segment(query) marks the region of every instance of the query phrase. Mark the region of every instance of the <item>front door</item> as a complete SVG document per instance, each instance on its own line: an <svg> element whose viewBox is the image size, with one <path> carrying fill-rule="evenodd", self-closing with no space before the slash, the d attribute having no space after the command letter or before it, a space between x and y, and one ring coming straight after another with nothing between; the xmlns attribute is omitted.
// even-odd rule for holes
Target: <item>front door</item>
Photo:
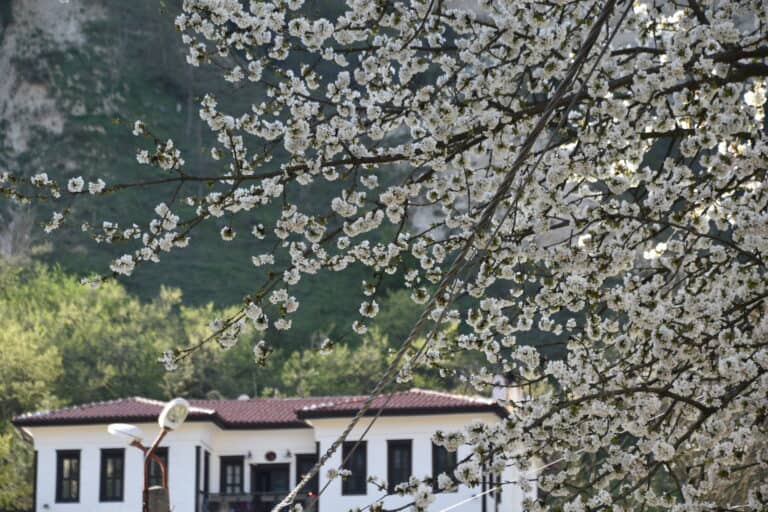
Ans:
<svg viewBox="0 0 768 512"><path fill-rule="evenodd" d="M254 495L254 512L267 512L271 510L283 496L290 491L290 464L254 464L251 468L251 488Z"/></svg>
<svg viewBox="0 0 768 512"><path fill-rule="evenodd" d="M296 483L300 482L304 477L314 467L318 460L317 454L296 454ZM316 474L303 490L309 497L304 504L304 510L308 512L317 512L319 508L316 501L314 508L311 508L311 504L317 496L319 487L318 482L318 477Z"/></svg>

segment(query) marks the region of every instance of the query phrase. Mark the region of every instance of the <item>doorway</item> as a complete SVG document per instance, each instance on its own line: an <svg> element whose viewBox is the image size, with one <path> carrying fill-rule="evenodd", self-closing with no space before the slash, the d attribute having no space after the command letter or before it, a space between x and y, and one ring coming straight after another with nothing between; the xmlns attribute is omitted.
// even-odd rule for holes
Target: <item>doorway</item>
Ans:
<svg viewBox="0 0 768 512"><path fill-rule="evenodd" d="M286 463L276 463L274 464L255 464L251 465L251 487L254 498L254 512L269 512L290 490L290 465Z"/></svg>
<svg viewBox="0 0 768 512"><path fill-rule="evenodd" d="M318 460L318 455L315 453L311 454L296 454L296 483L300 482L304 477L314 467ZM315 475L303 489L303 494L308 495L308 499L303 502L305 512L317 512L319 509L319 502L316 502L314 507L309 506L318 494L319 486L318 475Z"/></svg>

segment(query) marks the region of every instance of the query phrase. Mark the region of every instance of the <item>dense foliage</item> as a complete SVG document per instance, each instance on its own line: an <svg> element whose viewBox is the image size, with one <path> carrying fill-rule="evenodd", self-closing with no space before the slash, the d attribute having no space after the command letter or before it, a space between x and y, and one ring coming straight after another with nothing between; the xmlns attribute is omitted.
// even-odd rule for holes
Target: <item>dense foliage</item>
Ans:
<svg viewBox="0 0 768 512"><path fill-rule="evenodd" d="M179 290L165 288L151 301L143 302L114 282L95 290L82 286L77 279L57 268L51 269L39 264L11 265L0 260L0 451L0 510L26 510L30 503L31 447L9 423L16 414L55 407L132 396L144 396L161 399L182 396L193 398L235 398L244 393L255 396L359 393L378 376L388 357L387 339L382 336L371 337L359 347L343 346L345 356L360 363L350 367L335 366L328 357L319 354L319 342L312 351L276 353L265 369L255 365L252 352L246 344L226 352L212 346L203 348L175 372L168 373L156 359L168 344L188 344L207 334L209 318L222 313L210 305L198 307L183 306ZM323 368L322 379L313 379L317 368L312 368L313 359ZM426 380L420 384L436 386L437 382Z"/></svg>
<svg viewBox="0 0 768 512"><path fill-rule="evenodd" d="M187 330L202 322L203 310L191 315L182 322L182 316L174 312L179 306L180 293L165 289L153 302L144 304L128 295L119 285L111 284L96 293L60 271L38 266L12 267L0 262L0 383L0 509L26 510L30 503L30 446L9 423L15 414L58 406L135 395L158 397L169 396L167 374L156 363L157 352L162 344L184 339Z"/></svg>

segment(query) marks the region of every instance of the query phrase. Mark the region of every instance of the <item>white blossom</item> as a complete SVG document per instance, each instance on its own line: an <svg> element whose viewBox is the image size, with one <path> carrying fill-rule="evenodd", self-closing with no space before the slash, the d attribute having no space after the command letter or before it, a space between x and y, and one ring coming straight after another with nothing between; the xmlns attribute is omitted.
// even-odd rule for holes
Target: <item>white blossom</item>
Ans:
<svg viewBox="0 0 768 512"><path fill-rule="evenodd" d="M303 7L303 1L186 0L176 21L191 66L209 65L238 88L259 88L246 102L220 102L210 92L200 101L199 114L215 146L205 170L188 169L173 139L138 149L136 160L158 174L146 182L179 185L179 200L147 213L146 227L117 219L87 227L97 243L135 242L135 250L111 263L114 273L127 275L185 246L198 225L216 226L224 242L233 240L238 220L251 224L253 287L242 306L216 329L221 346L232 346L251 324L265 339L291 327L301 311L291 289L307 276L365 270L363 290L339 290L361 303L345 327L362 336L379 310L381 284L399 278L426 321L391 373L404 383L425 366L485 393L504 374L537 389L523 400L500 400L508 417L497 425L471 424L463 432L437 433L434 441L452 451L465 445L468 454L451 475L438 475L438 486L481 484L485 469L530 468L534 459L553 461L536 479L545 493L528 493L526 509L696 511L737 507L756 512L768 507L765 485L735 486L746 473L756 482L767 470L765 413L768 381L766 256L768 252L768 136L765 129L767 12L761 2L550 1L341 3L334 15ZM50 170L27 177L0 173L0 192L16 200L57 199L62 188ZM432 492L415 479L399 488L417 510L430 507ZM81 180L65 183L71 201L88 200ZM105 193L107 184L93 175L87 189L92 194ZM254 358L263 365L270 350L257 343ZM675 491L661 495L657 482L674 482ZM136 123L134 134L148 135L145 125ZM168 351L162 362L172 366L175 355ZM742 494L732 502L721 489Z"/></svg>
<svg viewBox="0 0 768 512"><path fill-rule="evenodd" d="M68 182L67 188L70 193L79 193L83 191L85 183L83 178L78 176L79 177L70 178Z"/></svg>
<svg viewBox="0 0 768 512"><path fill-rule="evenodd" d="M88 182L88 190L91 195L100 194L105 189L106 183L102 179L98 179L94 182Z"/></svg>
<svg viewBox="0 0 768 512"><path fill-rule="evenodd" d="M110 267L113 272L124 275L129 276L131 275L135 267L135 261L132 255L127 255L127 254L118 258L112 263Z"/></svg>

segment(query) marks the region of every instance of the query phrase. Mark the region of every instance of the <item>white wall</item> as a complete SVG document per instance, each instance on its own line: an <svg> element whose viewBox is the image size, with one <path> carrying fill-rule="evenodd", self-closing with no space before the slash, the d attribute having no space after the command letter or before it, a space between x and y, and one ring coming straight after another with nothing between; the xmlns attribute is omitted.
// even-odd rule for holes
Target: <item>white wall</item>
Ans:
<svg viewBox="0 0 768 512"><path fill-rule="evenodd" d="M120 439L107 433L106 425L97 425L56 427L36 427L26 429L33 435L35 448L38 452L37 501L35 512L136 512L141 510L141 496L143 485L143 456L140 450L122 443ZM160 446L169 447L169 486L171 503L176 511L194 511L195 490L194 486L195 448L210 439L212 431L216 427L210 424L188 422L178 432L170 432ZM124 500L120 502L109 502L103 503L99 501L100 470L100 452L102 448L125 448L125 469ZM56 473L56 451L63 449L81 449L80 474L80 498L78 503L55 503ZM159 430L156 424L137 424L145 432L148 442L155 438Z"/></svg>
<svg viewBox="0 0 768 512"><path fill-rule="evenodd" d="M210 489L211 493L220 493L220 457L232 455L245 456L244 465L244 491L248 494L251 490L251 464L280 463L290 463L290 478L291 486L295 485L295 455L305 453L315 453L315 442L313 430L309 428L293 428L277 430L221 430L217 429L212 437L210 450L211 454ZM268 451L273 451L277 456L275 460L267 461L265 456ZM289 450L291 455L286 455Z"/></svg>
<svg viewBox="0 0 768 512"><path fill-rule="evenodd" d="M86 426L42 427L27 428L34 438L35 448L38 452L37 512L129 512L141 511L141 493L143 485L142 454L140 450L123 444L120 439L108 434L105 425ZM223 431L211 423L187 422L177 431L169 433L160 446L169 447L169 484L171 505L177 511L194 511L195 499L195 481L196 447L200 447L199 484L203 490L203 467L205 450L210 453L210 478L209 489L211 493L219 493L219 457L230 455L245 455L244 491L250 493L250 464L268 463L265 456L268 451L274 451L278 456L274 463L290 463L291 485L295 485L295 453L315 453L314 435L311 428L274 430L231 430ZM124 502L99 503L100 467L101 448L125 448L125 473ZM78 503L55 503L56 471L56 450L77 449L81 450L80 473L80 499ZM157 424L137 424L147 436L145 443L149 443L158 434ZM288 450L292 456L285 456Z"/></svg>
<svg viewBox="0 0 768 512"><path fill-rule="evenodd" d="M141 508L141 492L143 481L142 453L138 449L122 444L120 439L108 434L105 425L90 426L36 427L26 429L32 434L38 455L37 512L139 512ZM272 450L278 455L274 463L290 463L290 485L296 485L295 455L303 453L314 453L317 440L322 454L345 427L350 418L311 420L314 428L271 430L222 430L213 424L205 422L187 422L178 431L169 433L162 445L169 447L169 482L171 505L176 512L194 512L196 447L200 447L199 483L202 491L204 455L206 449L210 454L210 493L219 493L219 457L230 455L244 455L244 492L250 492L251 464L267 463L265 454ZM465 425L477 419L494 422L499 418L491 414L447 414L426 416L381 417L366 437L368 449L368 474L378 476L385 481L387 476L387 440L412 439L413 476L422 478L431 476L431 438L435 430L462 430ZM125 475L124 502L99 503L100 463L100 449L125 447ZM80 503L55 503L56 471L56 450L81 449ZM367 505L383 494L369 483L367 496L341 496L341 480L335 479L320 499L323 512L343 512L354 507ZM481 489L461 486L457 492L439 494L430 509L437 511L477 494ZM499 512L520 512L522 494L515 486L505 486ZM340 449L320 473L320 488L325 485L327 468L340 466L341 454ZM457 512L480 512L481 500L475 499L453 510ZM158 433L157 424L139 424L149 441ZM385 504L388 508L406 503L407 497L388 497ZM356 440L371 419L365 418L348 439ZM468 454L469 447L461 447L458 454L459 460ZM511 468L503 478L508 481L517 478ZM489 496L487 512L496 512Z"/></svg>
<svg viewBox="0 0 768 512"><path fill-rule="evenodd" d="M368 476L377 476L381 482L387 480L387 440L412 439L412 475L421 479L432 476L432 436L436 430L452 431L461 430L472 421L480 420L492 423L498 422L499 418L492 414L453 414L422 416L380 417L366 437ZM337 478L330 483L320 500L321 510L343 511L367 505L387 493L378 490L374 484L368 484L366 495L348 496L341 495L341 480ZM312 421L322 454L327 450L347 424L349 418L317 419ZM458 492L438 493L429 510L438 511L481 493L481 487L471 488L459 485ZM504 486L499 512L521 512L522 493L516 486ZM341 450L337 450L320 474L320 489L327 483L326 473L328 468L338 468L342 462ZM457 512L477 512L481 510L482 498L477 498L451 510ZM384 500L385 508L395 508L409 502L408 497L390 496ZM363 418L348 438L348 442L357 440L370 422L370 418ZM458 461L470 454L469 447L463 446L458 449ZM503 476L505 481L517 480L516 472L510 468ZM492 498L487 496L487 512L495 512Z"/></svg>

